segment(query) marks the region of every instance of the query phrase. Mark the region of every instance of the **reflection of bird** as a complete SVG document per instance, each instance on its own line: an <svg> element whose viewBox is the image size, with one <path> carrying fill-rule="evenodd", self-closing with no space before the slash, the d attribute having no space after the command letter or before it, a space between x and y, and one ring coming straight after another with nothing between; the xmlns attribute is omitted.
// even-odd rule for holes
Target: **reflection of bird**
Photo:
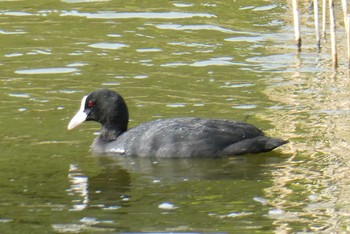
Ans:
<svg viewBox="0 0 350 234"><path fill-rule="evenodd" d="M103 153L130 156L142 156L147 157L151 156L164 157L216 157L238 155L250 153L257 153L270 151L279 146L288 142L286 141L265 136L261 130L249 124L236 121L213 119L205 119L189 117L162 119L143 123L133 128L127 130L129 116L126 104L121 96L115 92L105 89L100 89L83 97L79 111L72 119L68 125L68 129L72 129L84 122L90 120L96 121L102 123L102 129L101 133L94 141L92 145L92 151L96 153Z"/></svg>
<svg viewBox="0 0 350 234"><path fill-rule="evenodd" d="M131 180L129 172L119 167L115 166L110 169L108 168L103 169L98 175L89 177L89 196L90 200L89 205L99 205L103 204L104 208L115 208L123 205L128 202L128 195L131 184Z"/></svg>
<svg viewBox="0 0 350 234"><path fill-rule="evenodd" d="M71 185L68 191L70 195L74 196L72 210L83 210L89 207L97 206L106 209L116 209L125 203L127 197L128 197L127 193L131 184L130 174L125 170L114 164L103 164L103 168L97 175L89 176L82 172L77 165L71 165L68 176L70 180ZM102 156L100 160L103 160Z"/></svg>

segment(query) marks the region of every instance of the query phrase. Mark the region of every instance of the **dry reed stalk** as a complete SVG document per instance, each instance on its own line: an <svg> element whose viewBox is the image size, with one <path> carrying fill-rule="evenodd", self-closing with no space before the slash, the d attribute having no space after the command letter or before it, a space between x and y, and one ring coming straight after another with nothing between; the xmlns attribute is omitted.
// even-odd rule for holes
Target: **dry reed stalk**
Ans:
<svg viewBox="0 0 350 234"><path fill-rule="evenodd" d="M347 56L349 64L348 64L350 69L350 38L349 21L349 17L347 13L347 0L342 0L343 15L344 19L344 26L346 34L347 42L346 41L347 49Z"/></svg>
<svg viewBox="0 0 350 234"><path fill-rule="evenodd" d="M315 29L316 37L317 49L319 53L320 51L320 39L319 24L318 7L318 0L314 0L314 15Z"/></svg>
<svg viewBox="0 0 350 234"><path fill-rule="evenodd" d="M342 0L343 15L344 19L344 26L346 31L347 31L347 27L348 29L347 24L348 24L347 19L347 0Z"/></svg>
<svg viewBox="0 0 350 234"><path fill-rule="evenodd" d="M337 55L336 36L335 15L334 17L334 4L333 0L329 0L330 21L330 26L331 42L332 58L333 64L333 68L337 68L338 64Z"/></svg>
<svg viewBox="0 0 350 234"><path fill-rule="evenodd" d="M322 3L322 36L325 41L326 38L326 20L327 4L327 0L323 0Z"/></svg>
<svg viewBox="0 0 350 234"><path fill-rule="evenodd" d="M293 10L294 23L295 39L297 46L298 52L302 51L301 50L301 43L300 28L299 17L299 13L298 9L297 0L292 0Z"/></svg>
<svg viewBox="0 0 350 234"><path fill-rule="evenodd" d="M350 15L347 15L347 27L348 27L346 31L347 33L347 52L348 62L348 66L350 69Z"/></svg>

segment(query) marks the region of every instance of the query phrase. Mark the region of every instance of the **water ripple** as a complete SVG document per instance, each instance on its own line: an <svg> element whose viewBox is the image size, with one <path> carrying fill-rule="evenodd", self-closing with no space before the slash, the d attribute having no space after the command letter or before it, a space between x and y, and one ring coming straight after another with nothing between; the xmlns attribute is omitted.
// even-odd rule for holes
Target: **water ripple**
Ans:
<svg viewBox="0 0 350 234"><path fill-rule="evenodd" d="M230 57L219 57L217 58L211 58L208 60L198 61L191 64L190 66L198 67L213 66L222 66L233 65L234 63L229 60L231 60L234 58Z"/></svg>
<svg viewBox="0 0 350 234"><path fill-rule="evenodd" d="M179 42L170 42L166 44L171 45L188 47L203 48L212 48L217 46L217 45L201 43L195 43Z"/></svg>
<svg viewBox="0 0 350 234"><path fill-rule="evenodd" d="M88 3L93 2L108 2L112 0L61 0L62 2L69 3L83 3L90 2Z"/></svg>
<svg viewBox="0 0 350 234"><path fill-rule="evenodd" d="M186 7L191 7L195 5L192 3L183 3L179 2L177 3L173 3L174 6L179 7L185 8Z"/></svg>
<svg viewBox="0 0 350 234"><path fill-rule="evenodd" d="M170 107L175 108L180 107L184 107L187 105L183 103L169 103L171 104L167 104L166 107Z"/></svg>
<svg viewBox="0 0 350 234"><path fill-rule="evenodd" d="M10 58L11 57L16 57L23 56L23 53L16 52L14 53L6 54L3 56L8 57Z"/></svg>
<svg viewBox="0 0 350 234"><path fill-rule="evenodd" d="M215 15L207 13L198 13L176 12L123 12L105 11L101 11L96 13L82 12L77 11L73 10L75 11L69 11L61 13L60 16L71 16L84 17L94 19L123 19L132 18L155 19L180 19L198 17L202 17L209 18L216 17Z"/></svg>
<svg viewBox="0 0 350 234"><path fill-rule="evenodd" d="M26 98L30 98L30 95L27 93L9 93L9 96L12 97Z"/></svg>
<svg viewBox="0 0 350 234"><path fill-rule="evenodd" d="M187 66L188 64L184 62L168 62L170 63L166 63L159 65L162 67L176 67L183 66Z"/></svg>
<svg viewBox="0 0 350 234"><path fill-rule="evenodd" d="M235 31L233 30L224 28L219 26L211 25L189 25L171 24L157 24L153 26L158 27L156 28L161 29L180 30L206 30L217 31L225 33L235 33Z"/></svg>
<svg viewBox="0 0 350 234"><path fill-rule="evenodd" d="M236 83L232 84L228 82L226 83L224 83L226 84L219 87L224 88L237 88L248 87L255 86L255 84L249 83Z"/></svg>
<svg viewBox="0 0 350 234"><path fill-rule="evenodd" d="M254 43L262 41L266 41L265 40L263 37L259 36L247 37L249 36L243 36L239 37L233 37L224 39L225 41L238 42L247 42Z"/></svg>
<svg viewBox="0 0 350 234"><path fill-rule="evenodd" d="M7 35L20 34L24 34L28 32L18 31L8 31L0 30L0 34Z"/></svg>
<svg viewBox="0 0 350 234"><path fill-rule="evenodd" d="M238 105L232 106L232 108L237 109L252 109L257 108L257 105L251 104L241 104L243 105Z"/></svg>
<svg viewBox="0 0 350 234"><path fill-rule="evenodd" d="M140 48L135 50L138 52L142 52L140 53L149 52L159 52L164 51L162 49L158 48Z"/></svg>
<svg viewBox="0 0 350 234"><path fill-rule="evenodd" d="M79 70L76 68L61 68L57 67L59 68L46 68L30 69L16 70L15 73L18 74L23 74L27 75L36 74L56 74L67 73L71 73Z"/></svg>
<svg viewBox="0 0 350 234"><path fill-rule="evenodd" d="M277 7L277 5L275 4L271 4L269 5L261 6L253 8L253 11L268 11L273 9Z"/></svg>
<svg viewBox="0 0 350 234"><path fill-rule="evenodd" d="M35 14L33 14L28 12L24 12L18 11L20 12L1 12L0 15L13 16L31 16Z"/></svg>
<svg viewBox="0 0 350 234"><path fill-rule="evenodd" d="M124 47L128 47L128 45L121 43L112 43L106 42L102 42L100 43L96 43L88 45L89 47L103 49L110 49L114 50L119 49Z"/></svg>
<svg viewBox="0 0 350 234"><path fill-rule="evenodd" d="M77 62L73 63L66 65L68 67L80 67L88 65L88 63L84 62Z"/></svg>

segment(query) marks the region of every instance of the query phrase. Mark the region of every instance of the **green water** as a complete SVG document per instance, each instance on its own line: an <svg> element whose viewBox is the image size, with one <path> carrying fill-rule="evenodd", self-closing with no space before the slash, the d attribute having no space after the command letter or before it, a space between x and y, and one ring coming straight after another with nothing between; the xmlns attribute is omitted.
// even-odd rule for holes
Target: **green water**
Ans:
<svg viewBox="0 0 350 234"><path fill-rule="evenodd" d="M128 1L69 0L65 1L0 1L0 77L1 89L0 122L1 126L0 181L0 233L101 233L124 232L208 232L249 233L346 232L350 227L348 154L349 130L349 80L345 66L344 48L340 45L340 67L336 73L332 70L328 46L320 55L315 52L310 9L306 5L303 14L304 50L298 57L294 46L289 6L283 1ZM90 154L89 147L99 127L97 123L86 123L73 131L67 131L67 124L79 107L82 96L100 87L116 90L124 96L129 107L131 127L148 120L179 116L193 116L242 120L258 126L272 136L289 139L290 143L271 153L215 160L171 160L125 159L96 157ZM344 37L344 32L339 30L339 41Z"/></svg>

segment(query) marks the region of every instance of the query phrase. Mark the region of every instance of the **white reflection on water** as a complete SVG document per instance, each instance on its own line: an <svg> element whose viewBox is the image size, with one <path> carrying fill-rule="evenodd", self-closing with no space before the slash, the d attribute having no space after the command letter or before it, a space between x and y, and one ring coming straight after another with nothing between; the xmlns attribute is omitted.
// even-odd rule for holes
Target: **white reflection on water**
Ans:
<svg viewBox="0 0 350 234"><path fill-rule="evenodd" d="M255 86L255 84L251 83L235 83L231 84L230 82L225 82L225 84L219 87L224 88L237 88L248 87Z"/></svg>
<svg viewBox="0 0 350 234"><path fill-rule="evenodd" d="M168 107L178 108L176 107L184 107L187 105L183 103L171 103L166 105Z"/></svg>
<svg viewBox="0 0 350 234"><path fill-rule="evenodd" d="M27 12L23 12L20 11L16 12L1 12L0 15L13 16L33 16L34 14Z"/></svg>
<svg viewBox="0 0 350 234"><path fill-rule="evenodd" d="M112 33L114 34L109 34L106 36L111 37L123 37L119 34Z"/></svg>
<svg viewBox="0 0 350 234"><path fill-rule="evenodd" d="M120 82L103 82L102 85L107 86L119 86L120 84Z"/></svg>
<svg viewBox="0 0 350 234"><path fill-rule="evenodd" d="M112 0L61 0L62 2L69 3L79 3L94 2L108 2Z"/></svg>
<svg viewBox="0 0 350 234"><path fill-rule="evenodd" d="M217 47L217 44L208 44L197 42L190 43L184 42L170 42L166 44L170 45L181 46L187 47L202 48L213 48Z"/></svg>
<svg viewBox="0 0 350 234"><path fill-rule="evenodd" d="M240 42L248 42L253 43L262 41L266 41L265 38L264 38L260 36L243 36L239 37L236 37L226 38L225 41Z"/></svg>
<svg viewBox="0 0 350 234"><path fill-rule="evenodd" d="M70 73L78 71L78 69L76 68L40 68L36 69L30 69L16 70L15 73L18 74L23 74L27 75L36 74L57 74L66 73Z"/></svg>
<svg viewBox="0 0 350 234"><path fill-rule="evenodd" d="M4 56L9 58L12 57L16 57L23 56L23 53L9 53L11 54L7 54Z"/></svg>
<svg viewBox="0 0 350 234"><path fill-rule="evenodd" d="M106 42L102 42L100 43L96 43L88 45L88 46L92 48L107 49L113 50L120 49L126 47L128 47L128 45L121 43L114 43Z"/></svg>
<svg viewBox="0 0 350 234"><path fill-rule="evenodd" d="M76 62L74 63L68 64L67 67L79 67L86 66L89 64L85 62Z"/></svg>
<svg viewBox="0 0 350 234"><path fill-rule="evenodd" d="M30 95L27 93L9 93L9 96L12 97L26 98L30 98Z"/></svg>
<svg viewBox="0 0 350 234"><path fill-rule="evenodd" d="M277 4L268 4L270 5L261 6L253 8L252 11L268 11L273 9L277 7Z"/></svg>
<svg viewBox="0 0 350 234"><path fill-rule="evenodd" d="M183 66L187 66L188 64L184 62L171 62L169 63L162 64L159 66L164 67L176 67Z"/></svg>
<svg viewBox="0 0 350 234"><path fill-rule="evenodd" d="M40 49L36 49L34 50L33 50L29 52L25 53L28 55L35 55L39 54L48 55L52 54L51 49L44 49L46 50Z"/></svg>
<svg viewBox="0 0 350 234"><path fill-rule="evenodd" d="M207 60L199 61L193 63L189 66L197 67L214 66L212 65L218 66L222 66L233 65L234 63L229 60L231 60L234 58L230 57L219 57L217 58L211 58Z"/></svg>
<svg viewBox="0 0 350 234"><path fill-rule="evenodd" d="M136 75L134 76L133 77L133 78L138 79L144 79L148 78L148 75Z"/></svg>
<svg viewBox="0 0 350 234"><path fill-rule="evenodd" d="M215 15L206 13L198 13L176 12L124 12L104 11L100 11L96 13L89 13L87 12L83 13L78 11L72 10L74 11L69 11L61 13L61 16L74 16L90 18L95 19L121 19L132 18L155 19L178 19L198 17L205 17L207 18L216 17Z"/></svg>
<svg viewBox="0 0 350 234"><path fill-rule="evenodd" d="M288 54L287 53L283 54L278 54L266 56L262 56L250 57L245 60L250 63L255 63L259 66L259 70L267 71L276 70L285 70L290 68L290 62L293 61L293 55L292 53Z"/></svg>
<svg viewBox="0 0 350 234"><path fill-rule="evenodd" d="M170 210L174 210L178 208L178 207L173 204L169 202L165 202L161 203L158 207L159 209Z"/></svg>
<svg viewBox="0 0 350 234"><path fill-rule="evenodd" d="M70 189L67 190L70 195L76 195L82 198L81 199L73 201L77 204L74 204L72 210L82 210L86 208L88 204L89 200L88 193L88 177L84 176L80 171L80 170L77 165L71 164L70 167L68 176L70 180L71 185Z"/></svg>
<svg viewBox="0 0 350 234"><path fill-rule="evenodd" d="M211 58L206 60L198 61L192 63L178 62L173 62L162 64L159 66L166 67L170 67L187 66L198 67L217 66L228 66L236 64L230 61L231 60L234 58L230 57L218 57L216 58Z"/></svg>
<svg viewBox="0 0 350 234"><path fill-rule="evenodd" d="M160 52L163 50L159 48L140 48L135 50L138 52L144 53L147 52Z"/></svg>
<svg viewBox="0 0 350 234"><path fill-rule="evenodd" d="M17 34L24 34L28 32L20 31L8 31L0 30L0 34L8 35Z"/></svg>
<svg viewBox="0 0 350 234"><path fill-rule="evenodd" d="M257 105L251 104L241 104L243 105L238 105L232 106L232 108L237 109L253 109L257 107Z"/></svg>
<svg viewBox="0 0 350 234"><path fill-rule="evenodd" d="M191 7L195 5L192 3L183 3L179 2L177 3L173 3L174 6L183 8L187 7Z"/></svg>
<svg viewBox="0 0 350 234"><path fill-rule="evenodd" d="M154 26L160 29L180 30L208 30L217 31L225 33L234 33L235 31L218 26L212 25L189 25L171 24L156 24Z"/></svg>

